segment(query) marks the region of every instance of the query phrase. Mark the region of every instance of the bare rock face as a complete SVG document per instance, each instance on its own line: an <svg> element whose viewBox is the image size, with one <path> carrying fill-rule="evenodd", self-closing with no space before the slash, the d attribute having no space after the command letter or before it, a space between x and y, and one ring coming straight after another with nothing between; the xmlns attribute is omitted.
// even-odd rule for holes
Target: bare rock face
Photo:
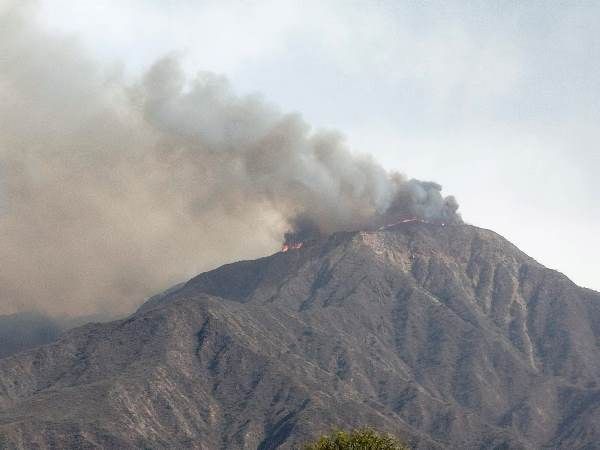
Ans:
<svg viewBox="0 0 600 450"><path fill-rule="evenodd" d="M417 448L492 449L600 449L600 294L576 286L562 274L546 269L495 233L465 225L435 225L411 221L381 231L340 233L294 250L253 261L235 263L201 275L164 295L153 298L128 319L102 324L90 324L65 333L54 343L0 360L0 448L106 448L291 449L333 427L371 426L397 434Z"/></svg>

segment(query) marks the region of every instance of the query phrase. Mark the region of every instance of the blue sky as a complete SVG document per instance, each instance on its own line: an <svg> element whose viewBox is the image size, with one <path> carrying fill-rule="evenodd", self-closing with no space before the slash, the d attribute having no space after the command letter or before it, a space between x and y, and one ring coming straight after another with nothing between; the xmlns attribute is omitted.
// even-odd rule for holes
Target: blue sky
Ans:
<svg viewBox="0 0 600 450"><path fill-rule="evenodd" d="M199 70L224 74L240 94L257 92L285 111L299 111L314 127L339 129L354 150L373 154L386 168L399 170L409 176L441 182L446 194L457 195L465 221L498 231L546 266L562 271L579 284L600 290L600 213L596 181L600 167L600 33L600 2L508 2L262 1L87 1L41 0L37 20L46 28L68 33L108 68L134 78L158 58L169 53L179 54L190 78Z"/></svg>

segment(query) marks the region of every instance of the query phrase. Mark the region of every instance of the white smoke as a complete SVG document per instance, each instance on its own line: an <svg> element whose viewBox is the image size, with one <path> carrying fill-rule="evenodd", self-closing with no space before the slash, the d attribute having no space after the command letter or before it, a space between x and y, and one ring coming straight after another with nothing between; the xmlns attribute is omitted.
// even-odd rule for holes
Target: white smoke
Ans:
<svg viewBox="0 0 600 450"><path fill-rule="evenodd" d="M133 85L112 74L106 75L73 41L36 30L25 9L12 6L0 11L0 167L2 208L0 212L0 313L35 308L54 313L87 314L99 311L124 312L150 294L188 276L227 261L264 254L277 248L286 231L298 232L307 224L320 233L362 228L395 218L413 216L442 221L459 221L455 199L442 197L440 185L411 180L385 170L369 156L350 153L339 133L313 131L297 114L283 114L256 96L236 97L225 78L205 72L188 81L173 57L160 60Z"/></svg>

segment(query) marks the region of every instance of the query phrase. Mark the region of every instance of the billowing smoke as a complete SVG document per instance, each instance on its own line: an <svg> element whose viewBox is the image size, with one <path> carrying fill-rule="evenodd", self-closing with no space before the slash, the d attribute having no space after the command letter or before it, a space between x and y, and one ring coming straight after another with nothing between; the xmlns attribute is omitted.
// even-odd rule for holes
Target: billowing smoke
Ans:
<svg viewBox="0 0 600 450"><path fill-rule="evenodd" d="M49 35L35 28L20 8L6 8L0 14L0 202L0 313L35 308L53 313L86 314L101 311L117 314L128 310L146 296L196 273L234 259L257 256L278 248L286 232L296 236L372 227L409 217L446 222L460 221L454 198L442 196L439 184L407 179L384 169L370 157L350 152L338 133L314 131L296 114L283 114L257 96L237 97L224 78L206 72L187 80L173 57L160 60L133 84L93 63L72 40Z"/></svg>

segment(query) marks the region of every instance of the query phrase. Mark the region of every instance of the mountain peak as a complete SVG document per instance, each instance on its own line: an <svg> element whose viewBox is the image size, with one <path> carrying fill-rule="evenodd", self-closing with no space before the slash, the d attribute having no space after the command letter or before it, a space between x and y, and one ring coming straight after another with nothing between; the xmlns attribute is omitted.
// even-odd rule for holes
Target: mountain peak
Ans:
<svg viewBox="0 0 600 450"><path fill-rule="evenodd" d="M36 441L43 448L83 444L114 448L175 446L189 448L295 448L312 436L337 426L369 425L401 435L416 448L572 448L600 440L595 424L600 417L599 389L600 375L600 294L577 287L564 276L542 266L495 233L465 224L443 225L410 220L377 230L337 233L302 243L301 247L251 261L233 263L202 274L147 302L130 318L106 324L94 324L68 332L56 343L0 361L0 436L17 447ZM33 416L23 419L25 411L35 411Z"/></svg>

